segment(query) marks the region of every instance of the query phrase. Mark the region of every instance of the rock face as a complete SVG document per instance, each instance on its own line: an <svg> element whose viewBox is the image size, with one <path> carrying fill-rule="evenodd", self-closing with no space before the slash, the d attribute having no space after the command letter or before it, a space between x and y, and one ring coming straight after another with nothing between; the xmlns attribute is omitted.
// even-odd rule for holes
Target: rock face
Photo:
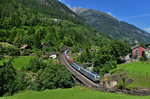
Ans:
<svg viewBox="0 0 150 99"><path fill-rule="evenodd" d="M87 20L88 23L95 28L101 32L115 39L122 40L124 41L125 40L131 43L135 42L136 41L147 43L150 42L150 34L142 30L131 24L125 23L127 22L119 21L112 16L108 14L98 11L90 9L81 8L77 7L75 7L71 10L73 11L79 15L80 16Z"/></svg>

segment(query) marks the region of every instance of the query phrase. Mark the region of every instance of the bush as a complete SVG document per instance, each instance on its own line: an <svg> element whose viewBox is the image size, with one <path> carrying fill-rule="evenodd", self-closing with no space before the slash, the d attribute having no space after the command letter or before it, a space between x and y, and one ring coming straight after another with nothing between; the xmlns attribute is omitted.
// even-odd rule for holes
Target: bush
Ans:
<svg viewBox="0 0 150 99"><path fill-rule="evenodd" d="M140 57L140 61L145 61L144 57L142 57L144 56Z"/></svg>
<svg viewBox="0 0 150 99"><path fill-rule="evenodd" d="M61 88L69 88L73 85L72 83L71 74L62 66L58 64L53 65L51 64L49 65L44 69L42 69L38 71L32 86L33 91L34 90L41 91L47 89Z"/></svg>
<svg viewBox="0 0 150 99"><path fill-rule="evenodd" d="M2 95L6 96L11 95L15 92L15 83L14 82L16 74L16 71L13 67L10 61L8 63L4 63L3 67L0 69L0 96L4 96Z"/></svg>
<svg viewBox="0 0 150 99"><path fill-rule="evenodd" d="M28 71L32 71L32 72L36 73L38 70L43 69L46 67L46 63L44 63L42 58L36 57L34 58L32 58L29 62L29 63L26 67L27 72Z"/></svg>

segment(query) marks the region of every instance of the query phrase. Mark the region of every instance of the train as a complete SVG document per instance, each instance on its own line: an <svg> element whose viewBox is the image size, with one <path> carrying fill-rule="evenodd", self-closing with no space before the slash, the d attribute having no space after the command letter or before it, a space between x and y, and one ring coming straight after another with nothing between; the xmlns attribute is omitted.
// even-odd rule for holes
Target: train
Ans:
<svg viewBox="0 0 150 99"><path fill-rule="evenodd" d="M67 49L64 53L66 60L72 67L85 76L89 79L93 81L94 82L100 82L100 76L96 73L86 69L73 61L73 59L71 59L68 55L68 51Z"/></svg>

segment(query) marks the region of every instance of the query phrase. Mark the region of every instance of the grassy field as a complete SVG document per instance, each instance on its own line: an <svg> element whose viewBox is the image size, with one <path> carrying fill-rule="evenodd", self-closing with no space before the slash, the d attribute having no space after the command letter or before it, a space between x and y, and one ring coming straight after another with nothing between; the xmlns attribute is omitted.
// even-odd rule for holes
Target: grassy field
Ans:
<svg viewBox="0 0 150 99"><path fill-rule="evenodd" d="M132 78L133 80L133 82L129 85L128 86L128 87L135 88L146 88L150 89L150 63L144 62L134 62L130 63L118 65L117 69L113 70L113 71L115 74L123 72L126 72L127 74L127 78Z"/></svg>
<svg viewBox="0 0 150 99"><path fill-rule="evenodd" d="M1 45L5 47L16 47L14 46L13 45L6 42L0 42Z"/></svg>
<svg viewBox="0 0 150 99"><path fill-rule="evenodd" d="M140 74L145 74L145 75L149 74L150 76L150 63L144 62L132 62L130 63L118 65L118 68L116 69L122 69L129 72Z"/></svg>
<svg viewBox="0 0 150 99"><path fill-rule="evenodd" d="M30 59L34 57L35 56L21 56L17 58L14 58L12 63L15 69L19 70L20 68L21 70L21 67L25 66L29 63ZM3 62L7 62L9 60L6 58L2 60L0 60L0 65L4 64L3 63Z"/></svg>
<svg viewBox="0 0 150 99"><path fill-rule="evenodd" d="M131 96L122 94L110 93L102 92L94 90L87 88L79 87L75 87L77 88L65 89L61 89L47 90L42 92L30 91L23 92L13 95L15 96L5 97L1 97L0 99L150 99L150 96L142 96L144 97L138 96Z"/></svg>

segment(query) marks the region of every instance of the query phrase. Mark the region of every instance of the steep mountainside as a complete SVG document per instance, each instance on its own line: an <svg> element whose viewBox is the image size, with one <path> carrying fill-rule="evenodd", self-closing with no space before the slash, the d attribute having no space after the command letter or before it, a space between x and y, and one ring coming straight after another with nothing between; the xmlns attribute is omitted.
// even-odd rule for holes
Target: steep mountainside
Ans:
<svg viewBox="0 0 150 99"><path fill-rule="evenodd" d="M19 48L25 44L31 46L33 49L36 48L40 49L40 44L44 42L45 44L46 42L47 47L44 51L58 51L62 45L66 45L72 47L72 46L78 48L97 44L97 45L104 41L110 41L111 40L107 37L101 34L95 29L87 25L84 19L75 14L75 13L57 0L0 0L0 42L8 42L14 45Z"/></svg>
<svg viewBox="0 0 150 99"><path fill-rule="evenodd" d="M121 40L125 40L131 43L132 43L136 40L140 42L144 42L146 43L150 42L150 34L136 27L135 26L122 21L119 21L113 17L105 13L98 11L95 10L82 8L74 7L72 10L75 12L80 16L86 19L88 23L92 25L95 28L101 32L106 34L113 38Z"/></svg>

